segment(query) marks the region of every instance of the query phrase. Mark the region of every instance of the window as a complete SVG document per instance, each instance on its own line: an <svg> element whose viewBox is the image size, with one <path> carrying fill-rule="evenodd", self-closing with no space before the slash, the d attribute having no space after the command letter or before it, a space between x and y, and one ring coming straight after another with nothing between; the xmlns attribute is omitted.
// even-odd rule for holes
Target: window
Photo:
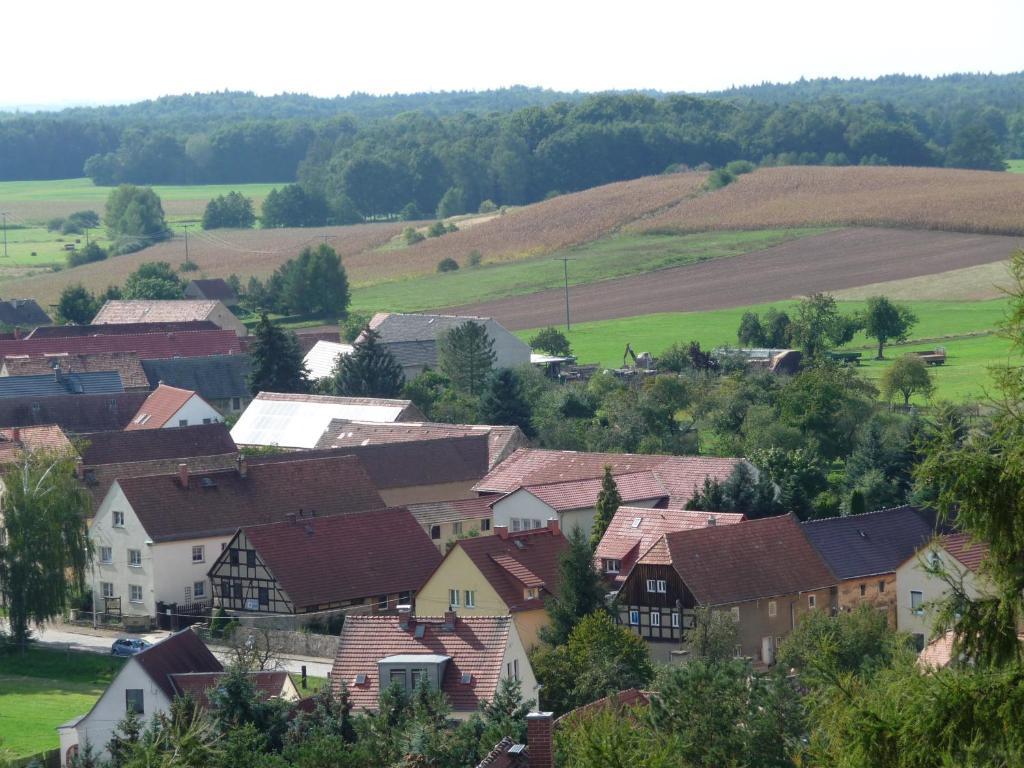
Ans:
<svg viewBox="0 0 1024 768"><path fill-rule="evenodd" d="M246 552L246 563L247 567L255 567L257 563L255 550L247 549Z"/></svg>
<svg viewBox="0 0 1024 768"><path fill-rule="evenodd" d="M191 550L193 563L201 563L205 562L205 545L196 545L198 546L193 546Z"/></svg>
<svg viewBox="0 0 1024 768"><path fill-rule="evenodd" d="M222 579L220 585L220 591L221 597L226 599L231 597L231 585L230 581L226 579Z"/></svg>
<svg viewBox="0 0 1024 768"><path fill-rule="evenodd" d="M398 602L399 605L410 605L411 603L412 591L404 591L399 593Z"/></svg>
<svg viewBox="0 0 1024 768"><path fill-rule="evenodd" d="M193 583L193 597L197 599L205 598L205 581L198 581Z"/></svg>
<svg viewBox="0 0 1024 768"><path fill-rule="evenodd" d="M521 529L521 522L519 518L511 518L510 523L511 521L511 532L519 532Z"/></svg>
<svg viewBox="0 0 1024 768"><path fill-rule="evenodd" d="M461 535L463 532L463 524L460 520L452 523L453 535Z"/></svg>
<svg viewBox="0 0 1024 768"><path fill-rule="evenodd" d="M141 586L132 584L129 588L130 592L129 597L131 603L142 603L143 599L143 591Z"/></svg>
<svg viewBox="0 0 1024 768"><path fill-rule="evenodd" d="M777 605L776 601L769 601L768 606L768 617L773 618L777 616Z"/></svg>
<svg viewBox="0 0 1024 768"><path fill-rule="evenodd" d="M816 608L816 595L808 595L808 609L812 609Z"/></svg>
<svg viewBox="0 0 1024 768"><path fill-rule="evenodd" d="M603 568L606 573L614 573L616 574L620 572L621 564L619 560L607 558L603 560Z"/></svg>
<svg viewBox="0 0 1024 768"><path fill-rule="evenodd" d="M432 540L440 540L441 536L441 530L440 525L432 525L430 529L430 535Z"/></svg>
<svg viewBox="0 0 1024 768"><path fill-rule="evenodd" d="M114 587L112 583L106 582L101 582L101 594L103 598L114 598Z"/></svg>
<svg viewBox="0 0 1024 768"><path fill-rule="evenodd" d="M389 673L389 683L393 684L396 683L404 689L406 685L406 673L404 669L391 669Z"/></svg>
<svg viewBox="0 0 1024 768"><path fill-rule="evenodd" d="M656 592L656 580L648 579L646 582L646 591L651 593Z"/></svg>
<svg viewBox="0 0 1024 768"><path fill-rule="evenodd" d="M487 531L491 530L491 524L492 522L490 518L485 518L480 521L480 531Z"/></svg>
<svg viewBox="0 0 1024 768"><path fill-rule="evenodd" d="M629 611L629 621L630 625L634 626L638 626L640 622L639 615L639 610L633 609Z"/></svg>
<svg viewBox="0 0 1024 768"><path fill-rule="evenodd" d="M233 581L231 585L232 589L232 597L235 599L241 599L243 595L242 594L242 586L240 581Z"/></svg>
<svg viewBox="0 0 1024 768"><path fill-rule="evenodd" d="M142 559L141 550L133 549L128 549L128 563L130 567L142 567Z"/></svg>
<svg viewBox="0 0 1024 768"><path fill-rule="evenodd" d="M734 622L740 622L740 610L739 606L733 606L730 610L732 618Z"/></svg>
<svg viewBox="0 0 1024 768"><path fill-rule="evenodd" d="M660 627L661 623L661 615L659 611L655 611L650 614L650 623L652 627Z"/></svg>
<svg viewBox="0 0 1024 768"><path fill-rule="evenodd" d="M457 589L449 589L449 608L455 608L459 606L460 591Z"/></svg>
<svg viewBox="0 0 1024 768"><path fill-rule="evenodd" d="M677 612L673 612L671 615L671 624L672 628L680 628L680 614Z"/></svg>
<svg viewBox="0 0 1024 768"><path fill-rule="evenodd" d="M258 587L258 597L259 605L263 607L269 606L269 588L265 587Z"/></svg>
<svg viewBox="0 0 1024 768"><path fill-rule="evenodd" d="M123 528L125 523L124 518L124 512L120 511L113 511L112 516L112 523L113 527L119 527Z"/></svg>
<svg viewBox="0 0 1024 768"><path fill-rule="evenodd" d="M144 689L126 689L125 693L126 699L126 712L140 715L144 714Z"/></svg>
<svg viewBox="0 0 1024 768"><path fill-rule="evenodd" d="M512 677L512 672L511 663L507 663L506 668L506 675L507 679Z"/></svg>
<svg viewBox="0 0 1024 768"><path fill-rule="evenodd" d="M229 564L233 566L239 565L239 551L233 548L229 552Z"/></svg>
<svg viewBox="0 0 1024 768"><path fill-rule="evenodd" d="M657 580L656 586L657 588L657 592L663 594L667 593L667 584L665 580Z"/></svg>
<svg viewBox="0 0 1024 768"><path fill-rule="evenodd" d="M104 546L100 548L100 562L104 564L112 564L112 547Z"/></svg>
<svg viewBox="0 0 1024 768"><path fill-rule="evenodd" d="M520 679L519 672L518 663L518 659L513 659L513 673L514 679L518 680Z"/></svg>
<svg viewBox="0 0 1024 768"><path fill-rule="evenodd" d="M464 595L464 604L466 608L475 608L475 591L471 590L465 590Z"/></svg>
<svg viewBox="0 0 1024 768"><path fill-rule="evenodd" d="M884 593L885 591L886 582L884 580L880 580L878 584L878 592L880 593Z"/></svg>
<svg viewBox="0 0 1024 768"><path fill-rule="evenodd" d="M923 593L919 591L910 591L910 602L911 612L915 615L923 615Z"/></svg>
<svg viewBox="0 0 1024 768"><path fill-rule="evenodd" d="M205 425L213 423L211 422L213 421L209 418L203 418L202 423Z"/></svg>
<svg viewBox="0 0 1024 768"><path fill-rule="evenodd" d="M188 426L188 420L186 419L179 419L178 424L179 427L184 427Z"/></svg>
<svg viewBox="0 0 1024 768"><path fill-rule="evenodd" d="M411 684L411 688L415 690L426 676L426 670L422 668L415 668L410 670Z"/></svg>
<svg viewBox="0 0 1024 768"><path fill-rule="evenodd" d="M537 599L539 596L539 592L538 588L529 588L525 590L525 599Z"/></svg>
<svg viewBox="0 0 1024 768"><path fill-rule="evenodd" d="M860 596L863 597L866 595L866 585L864 584L860 584L859 588L860 592Z"/></svg>
<svg viewBox="0 0 1024 768"><path fill-rule="evenodd" d="M233 397L231 401L231 407L233 411L237 411L241 410L241 398L237 397Z"/></svg>
<svg viewBox="0 0 1024 768"><path fill-rule="evenodd" d="M385 593L385 595L379 595L377 599L377 610L387 610L388 606L388 597Z"/></svg>

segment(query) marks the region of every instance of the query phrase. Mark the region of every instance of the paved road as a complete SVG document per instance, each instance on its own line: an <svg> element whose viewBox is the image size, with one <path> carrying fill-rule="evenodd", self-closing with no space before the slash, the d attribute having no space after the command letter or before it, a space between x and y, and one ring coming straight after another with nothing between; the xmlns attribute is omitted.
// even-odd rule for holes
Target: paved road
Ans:
<svg viewBox="0 0 1024 768"><path fill-rule="evenodd" d="M72 631L67 627L46 626L35 634L38 644L64 649L97 653L109 653L113 640L121 635L103 630L92 631L84 628L80 631ZM308 675L318 677L327 677L332 665L331 660L299 657L282 657L281 662L289 673L300 674L302 665L306 666ZM130 635L154 643L168 636L170 632L162 631L138 635ZM223 663L230 662L230 655L216 648L212 648L215 656Z"/></svg>

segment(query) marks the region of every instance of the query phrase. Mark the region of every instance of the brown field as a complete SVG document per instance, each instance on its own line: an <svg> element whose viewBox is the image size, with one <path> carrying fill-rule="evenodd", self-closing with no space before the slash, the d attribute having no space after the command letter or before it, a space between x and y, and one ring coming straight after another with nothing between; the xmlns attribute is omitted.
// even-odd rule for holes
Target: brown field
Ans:
<svg viewBox="0 0 1024 768"><path fill-rule="evenodd" d="M885 226L915 229L933 229L990 234L1024 234L1024 174L921 168L875 167L781 167L764 169L742 176L725 188L694 199L688 199L639 225L645 231L688 232L809 226Z"/></svg>
<svg viewBox="0 0 1024 768"><path fill-rule="evenodd" d="M757 252L570 288L572 316L576 323L665 312L703 311L789 299L819 291L829 291L944 272L954 269L1003 261L1024 242L1020 237L890 229L854 228L797 239ZM491 316L512 330L564 323L564 292L551 290L475 305L447 308L451 312Z"/></svg>

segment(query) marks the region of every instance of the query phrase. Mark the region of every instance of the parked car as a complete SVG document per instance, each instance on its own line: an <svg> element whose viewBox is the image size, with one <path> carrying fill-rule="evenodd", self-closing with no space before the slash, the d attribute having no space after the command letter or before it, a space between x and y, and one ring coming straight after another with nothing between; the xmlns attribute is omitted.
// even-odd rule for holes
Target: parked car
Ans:
<svg viewBox="0 0 1024 768"><path fill-rule="evenodd" d="M120 638L113 643L111 649L111 654L115 656L132 656L150 647L151 644L144 640L136 638Z"/></svg>

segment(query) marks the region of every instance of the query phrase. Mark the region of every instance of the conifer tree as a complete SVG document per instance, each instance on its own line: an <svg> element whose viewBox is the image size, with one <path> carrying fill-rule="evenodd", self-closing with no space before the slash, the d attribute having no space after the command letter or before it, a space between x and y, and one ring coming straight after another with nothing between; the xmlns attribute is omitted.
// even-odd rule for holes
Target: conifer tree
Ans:
<svg viewBox="0 0 1024 768"><path fill-rule="evenodd" d="M249 386L254 395L262 391L292 393L308 391L307 371L295 334L282 329L270 321L266 313L263 313L254 333L254 339L250 351L252 366L249 378Z"/></svg>
<svg viewBox="0 0 1024 768"><path fill-rule="evenodd" d="M453 328L439 338L437 347L439 367L458 391L475 397L481 393L494 365L496 357L491 339L484 325L470 320Z"/></svg>
<svg viewBox="0 0 1024 768"><path fill-rule="evenodd" d="M520 377L512 369L501 369L491 376L481 397L479 410L481 419L485 424L518 426L528 438L536 434L532 424L532 408L524 392Z"/></svg>
<svg viewBox="0 0 1024 768"><path fill-rule="evenodd" d="M394 398L400 394L405 384L405 379L402 368L388 348L379 343L379 335L371 329L366 329L363 333L361 340L354 345L352 354L339 356L332 378L332 388L335 394L341 396Z"/></svg>
<svg viewBox="0 0 1024 768"><path fill-rule="evenodd" d="M569 545L560 556L560 583L558 596L549 600L546 608L552 623L541 630L541 639L552 645L559 645L565 642L578 622L586 616L596 612L607 612L606 592L601 575L595 567L593 559L593 551L585 534L579 527L574 527L569 536Z"/></svg>
<svg viewBox="0 0 1024 768"><path fill-rule="evenodd" d="M598 496L596 507L596 513L591 533L590 544L592 549L596 549L616 512L622 503L622 498L612 473L611 465L605 465L604 470L604 475L602 479L602 488Z"/></svg>

